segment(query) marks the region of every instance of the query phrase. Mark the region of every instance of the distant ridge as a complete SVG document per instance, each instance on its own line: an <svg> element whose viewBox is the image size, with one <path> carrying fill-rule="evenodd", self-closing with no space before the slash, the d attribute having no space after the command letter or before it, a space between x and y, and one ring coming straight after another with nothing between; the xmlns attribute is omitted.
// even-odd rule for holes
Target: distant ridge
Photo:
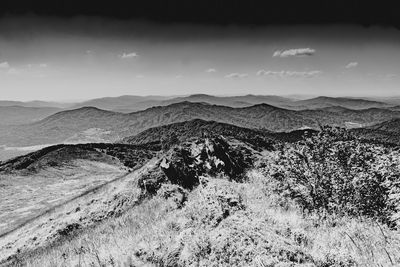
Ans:
<svg viewBox="0 0 400 267"><path fill-rule="evenodd" d="M334 111L321 109L313 110L304 110L298 111L285 109L266 104L258 104L248 107L237 108L184 101L166 106L157 106L141 111L129 113L123 113L108 111L93 107L84 107L73 110L59 112L40 121L26 125L20 125L12 127L0 127L0 144L16 146L25 146L60 143L74 136L90 129L97 129L96 132L102 131L107 133L107 142L118 141L125 137L135 135L149 128L180 122L189 121L195 119L210 120L234 125L239 127L265 129L272 131L285 132L306 128L318 128L319 124L335 125L344 127L348 124L364 126L381 122L400 117L400 111L385 109L374 108L359 110L343 109Z"/></svg>
<svg viewBox="0 0 400 267"><path fill-rule="evenodd" d="M288 108L303 109L318 109L337 106L339 107L354 109L383 108L390 107L392 105L382 102L376 101L357 98L335 97L320 96L314 98L303 100L295 101L291 103L287 106Z"/></svg>
<svg viewBox="0 0 400 267"><path fill-rule="evenodd" d="M188 96L174 97L148 96L135 96L129 95L114 97L97 98L74 105L73 108L78 108L86 106L93 106L98 108L126 113L129 113L144 110L156 106L165 106L181 102L188 102L205 103L217 105L222 105L232 107L246 107L263 103L278 106L292 101L291 99L279 96L271 95L252 95L250 94L242 96L216 96L205 94L193 94Z"/></svg>
<svg viewBox="0 0 400 267"><path fill-rule="evenodd" d="M5 125L10 125L25 124L34 122L45 118L55 113L60 111L61 109L53 107L36 107L14 106L0 106L0 124Z"/></svg>
<svg viewBox="0 0 400 267"><path fill-rule="evenodd" d="M334 97L322 96L310 98L304 98L304 96L299 100L298 96L260 95L251 94L234 96L217 96L201 93L184 96L161 96L153 95L147 96L125 95L114 97L108 97L96 98L81 102L75 103L64 103L40 101L30 101L26 102L16 101L0 101L0 106L14 106L37 107L53 107L74 109L89 106L91 106L106 110L128 113L144 110L151 107L158 106L166 106L172 104L186 101L191 102L197 102L234 107L246 107L263 103L283 108L296 110L315 109L337 106L353 109L380 108L389 108L400 103L398 100L390 98L346 97Z"/></svg>
<svg viewBox="0 0 400 267"><path fill-rule="evenodd" d="M25 102L21 101L1 100L0 101L0 107L20 106L21 107L37 107L35 108L42 107L62 108L67 108L73 105L74 104L65 103L53 102L34 100L36 101L27 101Z"/></svg>

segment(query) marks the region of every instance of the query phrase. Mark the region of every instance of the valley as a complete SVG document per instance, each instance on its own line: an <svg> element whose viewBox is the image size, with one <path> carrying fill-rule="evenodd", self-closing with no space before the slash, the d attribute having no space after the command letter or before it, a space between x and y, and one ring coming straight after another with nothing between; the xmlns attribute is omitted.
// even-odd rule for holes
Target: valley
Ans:
<svg viewBox="0 0 400 267"><path fill-rule="evenodd" d="M242 108L235 108L201 103L181 102L165 106L153 107L145 110L131 113L122 113L87 107L59 112L44 119L30 124L10 125L0 126L0 144L11 147L16 146L30 146L59 143L112 142L137 134L147 129L173 123L196 119L209 120L232 124L242 127L257 129L264 129L277 132L286 132L306 128L317 129L319 124L326 125L333 125L341 127L363 127L379 123L400 117L400 111L381 108L372 108L357 110L345 108L335 108L307 109L298 111L279 108L265 104L259 104Z"/></svg>

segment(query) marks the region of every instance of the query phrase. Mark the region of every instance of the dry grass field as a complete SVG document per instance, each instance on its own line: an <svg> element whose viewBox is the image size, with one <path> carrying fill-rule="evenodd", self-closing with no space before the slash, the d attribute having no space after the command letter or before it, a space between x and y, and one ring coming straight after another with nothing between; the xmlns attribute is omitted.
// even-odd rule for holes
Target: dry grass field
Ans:
<svg viewBox="0 0 400 267"><path fill-rule="evenodd" d="M248 173L249 182L243 184L220 179L206 178L202 186L190 193L185 207L181 208L177 204L178 194L166 200L162 192L155 197L133 208L121 217L107 220L96 227L89 229L53 247L40 250L20 260L29 266L256 266L260 267L275 266L398 266L400 262L400 233L372 221L332 217L325 221L313 216L304 216L301 211L294 206L288 209L283 209L275 205L274 197L268 189L265 176L256 169Z"/></svg>
<svg viewBox="0 0 400 267"><path fill-rule="evenodd" d="M51 167L41 171L33 175L8 175L2 174L0 177L0 191L2 198L0 205L0 235L17 227L27 221L54 207L74 198L98 186L123 175L126 171L119 166L103 163L78 160L68 166L64 166L60 168Z"/></svg>
<svg viewBox="0 0 400 267"><path fill-rule="evenodd" d="M106 218L117 216L140 201L141 196L140 189L135 186L139 177L149 168L153 168L154 161L151 161L142 168L130 173L122 173L117 170L109 173L108 183L106 180L107 173L97 176L103 180L103 185L90 188L88 184L80 183L81 187L88 188L79 195L75 195L75 198L67 193L68 190L64 190L64 202L60 205L53 204L52 206L42 210L42 213L33 220L29 220L28 213L13 213L16 219L23 221L23 217L27 221L6 234L4 234L0 240L1 262L5 260L10 256L44 247L63 237L67 237L74 231L92 226ZM30 207L24 210L33 214L38 214L38 210L33 203ZM62 201L60 197L53 194L52 200ZM61 185L53 185L54 189ZM94 181L92 176L92 185L93 186Z"/></svg>

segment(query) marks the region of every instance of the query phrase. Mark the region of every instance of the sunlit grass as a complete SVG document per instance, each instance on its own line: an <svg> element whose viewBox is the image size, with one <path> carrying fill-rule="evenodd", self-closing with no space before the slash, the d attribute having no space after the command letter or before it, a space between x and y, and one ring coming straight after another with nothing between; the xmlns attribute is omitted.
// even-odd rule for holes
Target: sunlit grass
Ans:
<svg viewBox="0 0 400 267"><path fill-rule="evenodd" d="M261 266L398 266L400 262L400 232L370 220L331 216L322 220L319 216L305 215L294 205L284 209L277 205L267 186L266 179L259 171L254 170L248 173L248 182L244 183L229 182L222 179L207 178L205 184L199 187L189 194L188 200L183 208L179 209L171 197L168 201L160 195L154 197L135 207L121 217L111 219L60 244L37 252L24 259L28 266Z"/></svg>

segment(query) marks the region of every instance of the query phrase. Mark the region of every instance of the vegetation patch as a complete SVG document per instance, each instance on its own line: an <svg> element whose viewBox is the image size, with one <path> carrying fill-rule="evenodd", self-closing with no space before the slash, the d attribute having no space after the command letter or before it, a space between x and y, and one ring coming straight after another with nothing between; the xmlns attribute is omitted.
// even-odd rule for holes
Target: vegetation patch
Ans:
<svg viewBox="0 0 400 267"><path fill-rule="evenodd" d="M307 212L322 214L333 214L370 217L391 225L396 222L393 219L398 209L398 198L400 175L400 154L397 149L381 145L377 145L363 142L349 134L346 130L324 127L321 132L298 143L287 145L278 151L268 160L264 169L271 181L270 185L285 203L286 199L293 199Z"/></svg>

